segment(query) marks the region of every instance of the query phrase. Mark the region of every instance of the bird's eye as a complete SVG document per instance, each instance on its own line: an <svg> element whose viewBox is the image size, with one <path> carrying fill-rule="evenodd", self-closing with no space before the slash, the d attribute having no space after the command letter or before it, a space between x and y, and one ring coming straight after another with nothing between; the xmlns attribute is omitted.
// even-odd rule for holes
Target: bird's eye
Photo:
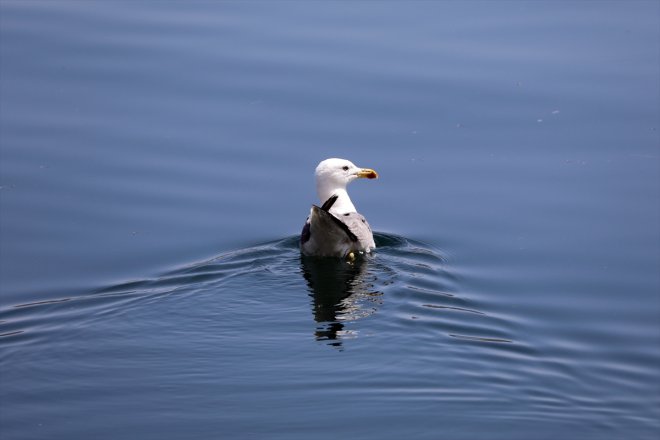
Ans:
<svg viewBox="0 0 660 440"><path fill-rule="evenodd" d="M349 167L348 166L344 166L342 168L344 171L348 171Z"/></svg>

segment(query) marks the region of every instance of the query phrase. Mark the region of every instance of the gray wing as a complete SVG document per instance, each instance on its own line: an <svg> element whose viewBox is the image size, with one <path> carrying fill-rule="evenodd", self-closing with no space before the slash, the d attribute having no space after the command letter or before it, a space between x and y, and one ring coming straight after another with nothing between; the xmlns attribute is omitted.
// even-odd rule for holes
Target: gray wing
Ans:
<svg viewBox="0 0 660 440"><path fill-rule="evenodd" d="M356 212L341 215L337 217L357 239L357 240L363 248L375 248L372 231L365 217Z"/></svg>
<svg viewBox="0 0 660 440"><path fill-rule="evenodd" d="M342 257L352 251L369 251L375 247L371 230L368 224L362 215L355 213L344 215L336 216L318 207L313 205L308 219L302 231L300 243L302 252L306 255L329 256L335 256Z"/></svg>
<svg viewBox="0 0 660 440"><path fill-rule="evenodd" d="M308 219L301 234L301 250L306 255L344 257L354 246L358 242L358 238L350 231L346 225L333 215L315 205L313 205Z"/></svg>

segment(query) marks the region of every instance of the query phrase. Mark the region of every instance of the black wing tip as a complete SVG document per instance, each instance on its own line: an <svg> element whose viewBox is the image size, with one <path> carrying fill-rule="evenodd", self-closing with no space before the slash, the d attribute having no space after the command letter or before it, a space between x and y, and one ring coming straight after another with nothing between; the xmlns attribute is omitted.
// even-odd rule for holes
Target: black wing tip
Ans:
<svg viewBox="0 0 660 440"><path fill-rule="evenodd" d="M326 212L330 210L338 198L338 195L333 195L325 201L321 207L322 210L326 211Z"/></svg>

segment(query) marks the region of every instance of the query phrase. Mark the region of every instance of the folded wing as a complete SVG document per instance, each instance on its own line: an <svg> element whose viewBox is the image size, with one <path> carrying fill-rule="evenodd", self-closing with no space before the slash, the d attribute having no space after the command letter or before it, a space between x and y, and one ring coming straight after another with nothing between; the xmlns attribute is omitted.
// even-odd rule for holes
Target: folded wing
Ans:
<svg viewBox="0 0 660 440"><path fill-rule="evenodd" d="M354 212L336 216L329 212L334 202L332 197L320 208L314 204L301 234L301 251L306 255L343 257L353 251L361 251L368 252L375 247L372 231L364 216L358 213Z"/></svg>

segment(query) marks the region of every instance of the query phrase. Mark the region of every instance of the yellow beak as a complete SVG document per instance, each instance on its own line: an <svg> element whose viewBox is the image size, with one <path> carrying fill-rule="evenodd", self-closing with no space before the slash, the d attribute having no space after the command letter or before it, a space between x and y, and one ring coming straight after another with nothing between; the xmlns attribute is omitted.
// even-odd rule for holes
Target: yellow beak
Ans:
<svg viewBox="0 0 660 440"><path fill-rule="evenodd" d="M361 178L373 179L378 178L378 175L376 171L372 169L365 168L360 170L357 174L358 177Z"/></svg>

